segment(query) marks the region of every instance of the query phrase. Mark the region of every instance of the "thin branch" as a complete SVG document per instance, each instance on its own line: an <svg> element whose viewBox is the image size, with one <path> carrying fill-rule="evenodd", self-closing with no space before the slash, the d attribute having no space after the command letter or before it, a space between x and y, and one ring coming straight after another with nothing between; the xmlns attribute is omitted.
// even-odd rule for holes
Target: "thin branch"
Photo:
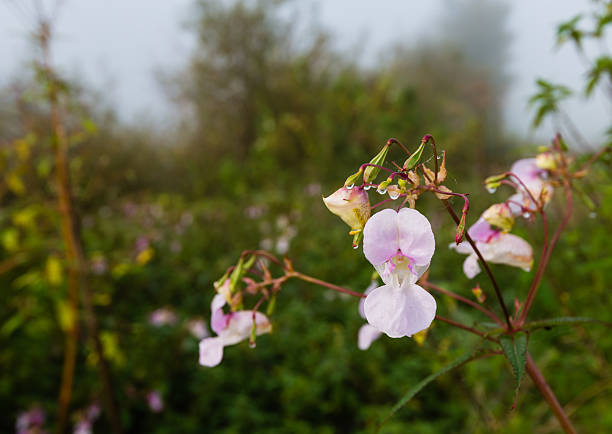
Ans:
<svg viewBox="0 0 612 434"><path fill-rule="evenodd" d="M498 301L502 308L505 320L509 330L512 331L512 326L508 312L506 307L498 284L492 273L488 264L477 247L475 243L470 236L466 229L464 236L478 257L489 278L493 285ZM442 202L454 221L458 225L460 221L458 217L446 199L441 199Z"/></svg>
<svg viewBox="0 0 612 434"><path fill-rule="evenodd" d="M495 314L487 309L481 305L469 299L455 293L442 288L428 281L421 281L420 284L427 288L443 294L468 305L478 310L486 315L495 322L501 326L505 326L504 325L503 321L498 318Z"/></svg>

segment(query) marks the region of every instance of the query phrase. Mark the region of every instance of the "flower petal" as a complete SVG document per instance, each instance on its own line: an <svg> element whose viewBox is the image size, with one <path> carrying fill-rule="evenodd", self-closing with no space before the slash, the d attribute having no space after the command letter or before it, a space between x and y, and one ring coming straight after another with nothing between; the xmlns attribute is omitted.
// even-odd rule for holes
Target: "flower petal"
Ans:
<svg viewBox="0 0 612 434"><path fill-rule="evenodd" d="M476 254L470 254L465 260L463 264L463 270L467 278L471 279L475 277L481 270L477 258Z"/></svg>
<svg viewBox="0 0 612 434"><path fill-rule="evenodd" d="M435 316L436 308L436 303L434 298L420 286L405 281L401 287L393 287L389 285L382 286L374 290L366 299L364 306L367 321L373 326L393 338L409 336L429 327Z"/></svg>
<svg viewBox="0 0 612 434"><path fill-rule="evenodd" d="M371 216L365 225L364 232L363 248L365 257L374 265L378 265L383 263L393 257L397 252L399 248L398 219L398 213L391 209L385 209Z"/></svg>
<svg viewBox="0 0 612 434"><path fill-rule="evenodd" d="M377 288L378 284L376 280L372 280L364 292L364 295L369 295L373 290ZM359 303L359 313L361 317L365 319L364 305L365 301L365 297L361 297Z"/></svg>
<svg viewBox="0 0 612 434"><path fill-rule="evenodd" d="M250 337L253 324L253 312L244 310L231 313L229 316L228 326L223 330L219 334L226 346L235 344ZM271 332L271 324L267 316L260 312L255 312L256 335Z"/></svg>
<svg viewBox="0 0 612 434"><path fill-rule="evenodd" d="M200 365L209 367L213 367L218 365L221 361L223 356L223 347L224 347L222 339L218 337L212 338L206 338L199 342L199 361Z"/></svg>
<svg viewBox="0 0 612 434"><path fill-rule="evenodd" d="M402 208L398 213L397 220L399 235L399 246L402 253L413 260L416 265L421 266L429 265L435 249L435 242L434 235L429 222L427 218L417 210L408 208Z"/></svg>
<svg viewBox="0 0 612 434"><path fill-rule="evenodd" d="M358 348L362 350L367 350L370 346L372 342L379 338L383 334L378 329L369 324L365 324L359 329L358 336Z"/></svg>
<svg viewBox="0 0 612 434"><path fill-rule="evenodd" d="M493 263L504 264L520 268L530 271L533 261L533 252L532 248L528 242L522 238L512 234L500 234L500 236L491 241L481 252L486 260Z"/></svg>
<svg viewBox="0 0 612 434"><path fill-rule="evenodd" d="M492 237L499 233L500 231L494 229L491 224L481 217L469 228L468 233L472 239L476 242L478 241L485 242L489 241Z"/></svg>

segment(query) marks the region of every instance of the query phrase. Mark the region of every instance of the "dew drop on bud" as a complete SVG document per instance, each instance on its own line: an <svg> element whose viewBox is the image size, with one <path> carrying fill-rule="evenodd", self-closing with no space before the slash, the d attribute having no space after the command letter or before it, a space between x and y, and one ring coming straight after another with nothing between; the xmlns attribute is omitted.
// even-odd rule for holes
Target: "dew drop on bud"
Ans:
<svg viewBox="0 0 612 434"><path fill-rule="evenodd" d="M255 348L256 346L256 345L255 341L249 341L249 348Z"/></svg>
<svg viewBox="0 0 612 434"><path fill-rule="evenodd" d="M390 191L389 193L389 197L394 200L398 198L400 195L401 194L397 191Z"/></svg>
<svg viewBox="0 0 612 434"><path fill-rule="evenodd" d="M352 248L355 249L356 249L360 246L357 244L353 244Z"/></svg>
<svg viewBox="0 0 612 434"><path fill-rule="evenodd" d="M371 185L368 185L364 186L364 188L366 191L370 189L371 189L372 186Z"/></svg>
<svg viewBox="0 0 612 434"><path fill-rule="evenodd" d="M377 192L382 195L386 194L387 190L387 188L379 189L381 188L377 189Z"/></svg>
<svg viewBox="0 0 612 434"><path fill-rule="evenodd" d="M496 192L497 188L488 187L486 188L489 193L492 194Z"/></svg>
<svg viewBox="0 0 612 434"><path fill-rule="evenodd" d="M351 190L354 186L354 184L351 184L345 187L347 190Z"/></svg>
<svg viewBox="0 0 612 434"><path fill-rule="evenodd" d="M527 219L530 217L530 213L528 212L526 212L522 214L523 217Z"/></svg>

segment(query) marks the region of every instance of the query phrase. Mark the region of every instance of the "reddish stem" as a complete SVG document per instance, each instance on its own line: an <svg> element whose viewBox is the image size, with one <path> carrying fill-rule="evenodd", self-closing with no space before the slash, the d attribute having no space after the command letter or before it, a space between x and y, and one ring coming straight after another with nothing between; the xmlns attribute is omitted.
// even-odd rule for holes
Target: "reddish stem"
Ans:
<svg viewBox="0 0 612 434"><path fill-rule="evenodd" d="M507 326L510 332L513 329L508 312L502 297L501 291L492 273L488 264L477 247L475 243L470 236L466 229L464 236L478 257L494 288L498 301L502 308ZM461 222L455 212L445 199L442 199L441 201L457 225Z"/></svg>
<svg viewBox="0 0 612 434"><path fill-rule="evenodd" d="M573 205L571 187L569 181L565 178L564 183L565 194L567 203L566 212L562 221L557 228L552 238L548 247L544 251L543 256L529 290L524 306L523 310L517 324L521 325L524 324L542 279L545 270L549 262L552 251L562 232L568 223L571 216Z"/></svg>
<svg viewBox="0 0 612 434"><path fill-rule="evenodd" d="M501 326L505 326L504 325L503 321L498 318L495 314L479 304L473 301L455 293L451 291L446 290L428 281L421 281L420 283L425 287L450 297L468 305L478 310L486 315L495 322Z"/></svg>
<svg viewBox="0 0 612 434"><path fill-rule="evenodd" d="M531 378L538 389L555 415L564 431L571 434L577 433L563 408L560 404L552 390L535 364L530 354L527 351L526 360L526 371Z"/></svg>

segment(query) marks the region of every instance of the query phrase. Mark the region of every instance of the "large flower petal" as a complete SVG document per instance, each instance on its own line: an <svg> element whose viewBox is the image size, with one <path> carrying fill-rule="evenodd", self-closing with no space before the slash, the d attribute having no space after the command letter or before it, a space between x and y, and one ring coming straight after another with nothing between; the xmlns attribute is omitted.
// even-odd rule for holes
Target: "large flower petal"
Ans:
<svg viewBox="0 0 612 434"><path fill-rule="evenodd" d="M221 362L223 355L223 346L224 348L223 340L219 337L215 337L211 338L206 338L199 342L199 363L204 366L211 367L217 366Z"/></svg>
<svg viewBox="0 0 612 434"><path fill-rule="evenodd" d="M435 317L436 303L434 298L420 286L405 281L401 287L394 287L390 285L384 285L374 290L366 299L364 306L367 321L372 325L392 338L410 336L428 327Z"/></svg>
<svg viewBox="0 0 612 434"><path fill-rule="evenodd" d="M529 243L520 237L512 234L502 234L486 245L485 251L482 254L486 260L493 263L504 264L520 268L530 271L533 261L533 250Z"/></svg>
<svg viewBox="0 0 612 434"><path fill-rule="evenodd" d="M367 222L364 229L363 251L366 258L374 265L378 265L383 263L393 257L399 249L398 220L398 213L391 209L385 209L373 215Z"/></svg>
<svg viewBox="0 0 612 434"><path fill-rule="evenodd" d="M475 253L469 255L466 259L463 264L463 270L467 278L471 279L477 275L481 271L476 254Z"/></svg>
<svg viewBox="0 0 612 434"><path fill-rule="evenodd" d="M413 260L415 265L422 266L427 266L430 262L435 249L435 242L434 235L429 222L427 218L417 210L408 208L402 208L398 213L397 220L399 235L399 246L402 253Z"/></svg>
<svg viewBox="0 0 612 434"><path fill-rule="evenodd" d="M358 348L362 350L367 350L370 346L372 342L379 338L383 334L378 329L369 324L365 324L359 329L358 336Z"/></svg>

